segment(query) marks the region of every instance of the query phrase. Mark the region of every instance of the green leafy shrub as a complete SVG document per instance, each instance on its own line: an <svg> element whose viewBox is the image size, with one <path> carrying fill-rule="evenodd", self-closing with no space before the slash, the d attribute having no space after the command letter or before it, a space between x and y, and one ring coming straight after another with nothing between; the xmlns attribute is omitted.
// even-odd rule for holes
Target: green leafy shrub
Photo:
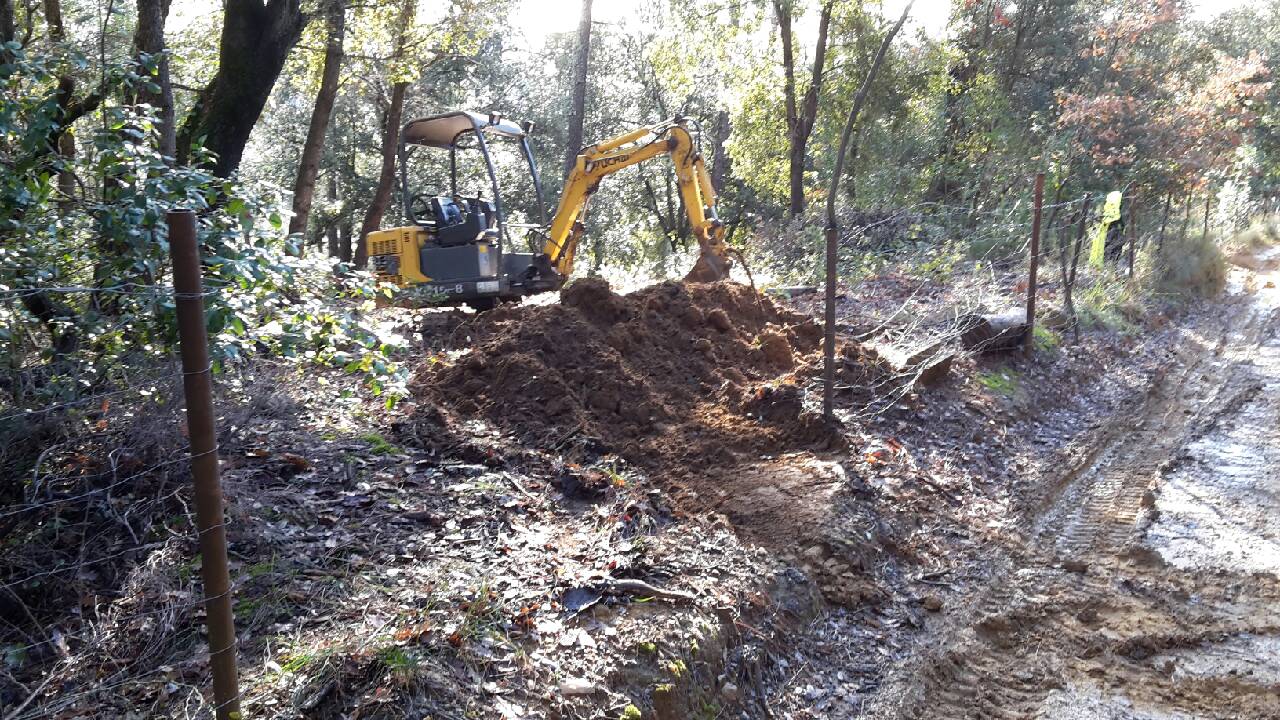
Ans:
<svg viewBox="0 0 1280 720"><path fill-rule="evenodd" d="M246 186L211 175L198 151L194 167L175 166L150 142L156 123L152 107L105 103L91 122L75 127L77 152L69 157L53 151L54 139L73 130L62 125L63 112L49 93L60 70L18 51L0 70L0 161L7 170L0 178L0 384L14 408L34 408L70 402L135 382L141 369L171 363L178 338L172 295L166 213L179 208L197 211L205 281L206 319L215 371L258 355L341 367L364 375L372 392L393 400L403 392L404 372L393 359L404 339L366 319L378 290L372 276L323 257L301 257L285 231L286 197L278 188ZM147 82L136 63L126 62L109 68L107 85L123 91Z"/></svg>

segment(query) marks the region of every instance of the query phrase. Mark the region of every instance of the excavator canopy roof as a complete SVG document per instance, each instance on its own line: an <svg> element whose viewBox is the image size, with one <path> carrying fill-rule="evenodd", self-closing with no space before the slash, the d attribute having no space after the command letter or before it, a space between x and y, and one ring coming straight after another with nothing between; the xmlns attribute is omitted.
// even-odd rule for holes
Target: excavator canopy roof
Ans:
<svg viewBox="0 0 1280 720"><path fill-rule="evenodd" d="M460 110L410 121L404 127L402 133L402 143L407 144L415 144L448 149L460 147L459 142L466 134L481 131L514 138L523 138L527 132L515 122L502 118L499 114L485 115L470 111Z"/></svg>

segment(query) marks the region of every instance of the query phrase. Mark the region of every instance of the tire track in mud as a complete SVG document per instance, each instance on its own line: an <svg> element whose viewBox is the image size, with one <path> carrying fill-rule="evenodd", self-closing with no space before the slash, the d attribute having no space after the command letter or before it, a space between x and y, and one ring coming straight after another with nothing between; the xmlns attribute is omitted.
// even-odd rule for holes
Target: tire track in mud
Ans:
<svg viewBox="0 0 1280 720"><path fill-rule="evenodd" d="M1187 445L1238 411L1264 387L1249 364L1260 346L1275 335L1280 315L1237 295L1221 304L1224 311L1187 329L1176 359L1135 410L1111 421L1078 466L1063 469L1047 511L1031 527L1027 549L990 575L994 580L929 651L925 651L886 688L872 716L919 720L969 718L1044 718L1162 720L1186 718L1280 718L1280 680L1187 671L1197 653L1227 652L1239 638L1275 638L1280 625L1280 587L1275 578L1173 570L1141 544L1141 533L1152 513L1160 478L1185 457Z"/></svg>

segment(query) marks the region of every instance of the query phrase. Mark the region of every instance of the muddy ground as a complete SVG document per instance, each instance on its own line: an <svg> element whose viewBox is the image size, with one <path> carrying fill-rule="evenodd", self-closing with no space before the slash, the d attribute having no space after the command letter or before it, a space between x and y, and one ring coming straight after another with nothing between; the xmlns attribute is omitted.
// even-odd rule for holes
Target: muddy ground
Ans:
<svg viewBox="0 0 1280 720"><path fill-rule="evenodd" d="M1125 330L1087 328L1078 344L1059 338L1028 359L956 357L945 379L927 386L892 368L869 331L900 341L946 333L954 282L888 276L842 298L838 424L825 424L816 411L818 338L810 301L773 302L737 285L661 285L622 297L596 282L574 283L558 305L418 317L423 355L411 400L389 411L364 400L350 378L258 367L223 389L221 427L244 706L249 716L280 718L703 718L988 717L1103 718L1276 717L1276 406L1280 389L1274 272L1237 269L1228 295L1180 314L1153 314ZM191 540L176 496L173 518L137 547L110 521L101 529L113 574L52 575L20 597L44 628L6 647L0 701L18 717L207 717L208 665ZM1005 302L1016 278L999 276L983 292ZM173 487L162 482L133 489L140 497Z"/></svg>
<svg viewBox="0 0 1280 720"><path fill-rule="evenodd" d="M1089 452L1043 480L1044 508L1030 514L1021 528L1021 542L996 561L991 581L953 615L930 644L897 670L868 713L876 718L991 718L995 717L1151 720L1194 718L1280 718L1280 596L1279 471L1280 429L1280 299L1273 251L1257 272L1237 267L1226 296L1176 329L1175 357L1156 374L1147 396L1100 427Z"/></svg>

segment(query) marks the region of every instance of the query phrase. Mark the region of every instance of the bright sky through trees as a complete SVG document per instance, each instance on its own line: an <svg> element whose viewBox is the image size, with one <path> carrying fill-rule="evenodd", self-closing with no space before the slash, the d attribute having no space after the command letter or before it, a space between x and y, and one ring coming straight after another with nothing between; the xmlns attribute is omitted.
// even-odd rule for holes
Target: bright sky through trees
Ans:
<svg viewBox="0 0 1280 720"><path fill-rule="evenodd" d="M572 31L576 28L580 13L581 0L519 0L513 14L513 26L522 30L526 42L531 48L540 46L548 34ZM930 36L938 36L944 31L949 17L951 0L916 0L911 21L907 27L908 32L923 28ZM170 32L180 30L193 20L216 11L220 4L214 0L174 0L169 23ZM593 5L593 18L596 22L616 24L634 20L644 0L609 0ZM1246 4L1249 0L1189 0L1198 18L1212 17L1225 11ZM888 17L896 17L907 0L883 0L882 13ZM803 32L805 28L804 21L814 19L810 17L801 19L797 29Z"/></svg>
<svg viewBox="0 0 1280 720"><path fill-rule="evenodd" d="M531 44L537 45L547 34L572 31L576 28L581 8L581 0L520 0L513 19L516 26L524 29L526 37ZM944 31L949 18L951 4L950 0L916 0L907 30L924 29L930 36L938 36ZM596 22L615 23L634 17L644 0L608 0L593 5L593 18ZM1246 4L1249 0L1190 0L1189 4L1198 18L1212 17L1225 11ZM883 0L882 13L888 17L898 17L907 0ZM797 29L803 30L802 22Z"/></svg>

